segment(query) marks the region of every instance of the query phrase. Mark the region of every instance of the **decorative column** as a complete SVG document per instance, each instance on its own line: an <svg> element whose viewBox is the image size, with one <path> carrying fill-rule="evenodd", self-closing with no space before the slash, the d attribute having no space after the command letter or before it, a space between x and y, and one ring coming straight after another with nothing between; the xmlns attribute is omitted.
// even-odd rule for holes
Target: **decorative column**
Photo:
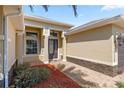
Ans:
<svg viewBox="0 0 124 93"><path fill-rule="evenodd" d="M16 41L17 39L16 46L17 50L16 51L18 62L20 64L24 63L23 62L23 58L24 50L23 45L24 47L24 37L23 39L24 35L23 32L17 32L17 37Z"/></svg>
<svg viewBox="0 0 124 93"><path fill-rule="evenodd" d="M49 63L49 59L48 48L48 43L50 31L50 29L46 28L43 29L44 41L44 64L48 64Z"/></svg>
<svg viewBox="0 0 124 93"><path fill-rule="evenodd" d="M66 61L66 41L65 32L63 30L62 34L63 42L62 40L63 44L63 61Z"/></svg>

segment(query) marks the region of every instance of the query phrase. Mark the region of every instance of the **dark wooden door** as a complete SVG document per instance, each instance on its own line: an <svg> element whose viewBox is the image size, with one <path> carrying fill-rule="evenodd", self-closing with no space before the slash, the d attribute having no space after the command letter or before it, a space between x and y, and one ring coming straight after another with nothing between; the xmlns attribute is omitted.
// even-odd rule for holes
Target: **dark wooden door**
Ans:
<svg viewBox="0 0 124 93"><path fill-rule="evenodd" d="M49 39L49 45L48 43L49 49L49 59L53 59L58 57L58 40L56 39Z"/></svg>

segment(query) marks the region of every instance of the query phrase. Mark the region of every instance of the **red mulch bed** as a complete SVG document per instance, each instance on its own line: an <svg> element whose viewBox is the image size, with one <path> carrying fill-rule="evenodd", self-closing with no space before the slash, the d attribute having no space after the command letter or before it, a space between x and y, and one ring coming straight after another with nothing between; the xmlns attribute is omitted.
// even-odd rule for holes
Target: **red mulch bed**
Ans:
<svg viewBox="0 0 124 93"><path fill-rule="evenodd" d="M48 80L46 80L40 83L33 86L33 88L80 88L80 86L74 81L61 72L52 65L48 64L49 65L37 65L34 67L44 67L48 68L50 72L50 76L49 76Z"/></svg>

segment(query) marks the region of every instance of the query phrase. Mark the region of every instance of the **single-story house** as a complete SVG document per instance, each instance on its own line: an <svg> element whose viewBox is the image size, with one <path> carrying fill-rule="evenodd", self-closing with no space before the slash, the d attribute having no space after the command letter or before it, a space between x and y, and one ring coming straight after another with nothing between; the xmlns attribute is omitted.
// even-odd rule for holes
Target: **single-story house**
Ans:
<svg viewBox="0 0 124 93"><path fill-rule="evenodd" d="M102 19L90 22L86 24L82 25L78 27L73 27L73 25L64 23L49 19L46 18L27 15L24 15L22 10L22 6L16 5L18 6L0 6L0 84L1 86L4 80L4 86L7 88L12 75L13 69L16 65L17 64L21 64L25 62L41 62L45 64L49 63L53 60L60 60L72 62L80 65L97 71L111 76L116 76L119 71L124 70L124 45L123 41L124 25L124 17L120 15L115 17Z"/></svg>
<svg viewBox="0 0 124 93"><path fill-rule="evenodd" d="M21 64L25 62L42 62L46 64L53 60L66 60L66 55L65 50L66 52L66 47L64 46L66 42L65 35L64 35L67 30L74 26L72 25L60 22L45 18L41 17L43 18L32 16L24 15L22 11L22 6L16 5L18 6L0 6L0 22L3 24L0 24L0 69L0 82L1 84L4 78L5 83L5 87L8 87L9 82L11 79L13 71L13 69L16 65L17 64Z"/></svg>

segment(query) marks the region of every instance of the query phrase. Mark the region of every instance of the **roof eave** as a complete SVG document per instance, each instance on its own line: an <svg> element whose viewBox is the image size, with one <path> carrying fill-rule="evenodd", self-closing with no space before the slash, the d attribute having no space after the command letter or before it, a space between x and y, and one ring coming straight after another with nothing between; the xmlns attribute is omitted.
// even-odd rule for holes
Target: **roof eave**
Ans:
<svg viewBox="0 0 124 93"><path fill-rule="evenodd" d="M65 34L66 35L70 35L81 32L85 30L93 29L94 28L99 27L104 25L111 24L115 21L119 19L122 19L122 17L124 21L124 17L122 15L118 15L118 16L113 17L100 22L90 25L84 27L85 24L79 27L74 28L69 30L70 31Z"/></svg>
<svg viewBox="0 0 124 93"><path fill-rule="evenodd" d="M45 18L41 18L33 16L28 15L24 15L24 19L36 21L41 22L47 23L51 24L58 25L70 28L74 26L73 25L60 22L59 22Z"/></svg>

